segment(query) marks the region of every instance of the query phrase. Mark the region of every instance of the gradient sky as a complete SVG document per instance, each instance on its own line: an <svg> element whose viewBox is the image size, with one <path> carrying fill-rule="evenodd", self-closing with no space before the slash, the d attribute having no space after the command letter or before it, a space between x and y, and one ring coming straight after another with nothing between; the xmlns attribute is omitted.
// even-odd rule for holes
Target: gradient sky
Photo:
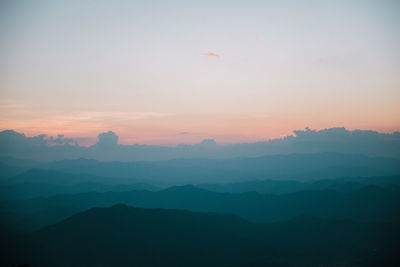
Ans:
<svg viewBox="0 0 400 267"><path fill-rule="evenodd" d="M79 1L0 1L0 129L14 129L30 136L42 133L51 135L64 134L68 137L93 137L101 132L112 130L118 134L122 143L172 144L197 142L204 138L214 138L220 143L247 142L283 136L307 126L317 129L341 126L351 129L369 129L388 132L400 129L400 1L353 1L349 0L315 1Z"/></svg>

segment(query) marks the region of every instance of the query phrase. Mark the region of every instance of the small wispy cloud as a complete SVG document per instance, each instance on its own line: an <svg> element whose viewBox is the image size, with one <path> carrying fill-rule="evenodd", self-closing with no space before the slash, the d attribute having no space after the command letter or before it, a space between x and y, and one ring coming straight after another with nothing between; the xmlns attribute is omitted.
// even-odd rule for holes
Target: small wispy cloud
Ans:
<svg viewBox="0 0 400 267"><path fill-rule="evenodd" d="M0 104L0 109L17 109L22 108L25 106L21 104Z"/></svg>
<svg viewBox="0 0 400 267"><path fill-rule="evenodd" d="M209 57L214 57L219 58L221 57L217 54L213 52L207 52L202 55Z"/></svg>
<svg viewBox="0 0 400 267"><path fill-rule="evenodd" d="M24 105L17 102L17 101L10 99L0 99L0 109L17 109L24 108Z"/></svg>
<svg viewBox="0 0 400 267"><path fill-rule="evenodd" d="M59 116L56 119L64 121L88 121L95 122L107 120L116 121L124 121L128 120L128 121L145 119L159 117L163 117L175 115L172 113L150 112L83 112L81 113L77 113L69 115ZM55 119L55 117L52 118Z"/></svg>

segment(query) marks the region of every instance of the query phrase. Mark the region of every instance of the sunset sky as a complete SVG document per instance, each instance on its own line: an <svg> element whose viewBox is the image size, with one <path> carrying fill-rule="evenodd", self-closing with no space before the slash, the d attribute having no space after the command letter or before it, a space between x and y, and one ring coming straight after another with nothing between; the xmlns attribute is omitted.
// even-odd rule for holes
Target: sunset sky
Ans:
<svg viewBox="0 0 400 267"><path fill-rule="evenodd" d="M130 144L135 143L171 145L181 143L196 143L205 138L213 138L219 143L249 142L288 135L295 129L341 127L389 132L400 130L400 1L378 0L292 1L41 1L0 1L0 130L13 129L29 136L45 133L50 135L63 134L68 137L94 138L101 132L112 130L120 136L120 143Z"/></svg>

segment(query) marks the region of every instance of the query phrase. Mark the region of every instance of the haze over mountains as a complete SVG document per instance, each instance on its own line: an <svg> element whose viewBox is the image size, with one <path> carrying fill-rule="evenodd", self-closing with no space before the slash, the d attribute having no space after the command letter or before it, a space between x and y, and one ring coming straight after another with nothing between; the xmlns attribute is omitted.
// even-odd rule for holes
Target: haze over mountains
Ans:
<svg viewBox="0 0 400 267"><path fill-rule="evenodd" d="M296 136L266 142L220 146L210 139L198 145L170 147L135 145L120 145L114 133L106 133L99 136L99 143L91 147L82 147L65 138L27 137L12 131L0 132L0 232L4 263L10 265L30 263L34 266L83 266L92 265L115 266L313 266L397 266L399 251L395 243L399 236L400 222L400 165L398 133L384 134L368 131L348 131L342 128L317 131L308 130L296 132Z"/></svg>
<svg viewBox="0 0 400 267"><path fill-rule="evenodd" d="M164 161L140 162L106 162L84 159L55 161L47 163L31 162L6 157L0 158L3 181L14 184L20 181L30 182L29 178L37 183L41 182L47 184L72 184L90 182L106 184L148 183L158 186L164 187L169 185L211 183L228 183L252 180L279 179L306 181L344 177L387 176L397 175L400 171L400 159L395 158L373 157L349 154L327 153L308 154L270 155L253 158L207 159L179 159Z"/></svg>
<svg viewBox="0 0 400 267"><path fill-rule="evenodd" d="M400 213L398 207L400 203L400 185L365 186L345 192L336 191L332 189L304 190L281 195L263 194L252 192L231 194L214 192L187 185L188 186L171 187L167 189L154 192L143 190L103 192L96 192L58 195L17 201L11 201L12 206L2 208L3 219L7 219L15 227L25 230L39 229L45 226L53 224L78 212L86 210L94 206L105 207L121 203L135 207L177 209L205 212L216 212L226 214L234 214L252 222L267 222L286 221L301 215L306 214L322 218L338 220L354 220L360 222L383 222L400 223Z"/></svg>

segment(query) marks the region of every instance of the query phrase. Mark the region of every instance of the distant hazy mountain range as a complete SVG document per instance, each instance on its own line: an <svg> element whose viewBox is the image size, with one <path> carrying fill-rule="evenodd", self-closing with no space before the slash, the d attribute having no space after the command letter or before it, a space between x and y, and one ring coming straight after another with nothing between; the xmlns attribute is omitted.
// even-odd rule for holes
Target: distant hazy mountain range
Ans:
<svg viewBox="0 0 400 267"><path fill-rule="evenodd" d="M40 163L6 157L0 158L0 173L3 181L21 173L33 167L41 169L57 171L76 175L67 179L71 184L74 180L82 182L95 181L102 183L115 184L131 182L150 183L163 186L182 184L219 183L228 183L253 180L278 179L286 179L306 181L344 177L392 176L400 174L400 159L380 157L371 157L360 155L332 153L318 153L312 154L270 155L253 158L236 158L220 160L210 159L183 159L149 162L103 162L85 159L55 161L47 163ZM110 179L96 179L88 177L78 176L84 174L99 177L107 177ZM35 178L51 182L51 174L42 174L48 178ZM28 179L20 177L17 179Z"/></svg>
<svg viewBox="0 0 400 267"><path fill-rule="evenodd" d="M0 225L1 265L12 266L28 263L35 266L288 266L399 266L398 246L400 223L400 158L335 152L305 153L225 158L187 158L145 161L102 161L82 158L74 159L48 160L55 155L64 155L65 149L77 156L76 150L116 157L125 149L131 153L135 146L117 146L113 148L105 144L88 148L66 144L51 146L46 143L38 146L35 142L25 158L0 156ZM218 151L219 147L210 140L200 145L204 151ZM377 135L395 147L396 135ZM37 153L37 160L30 160L29 153ZM306 131L305 135L318 135L322 133ZM20 152L26 149L27 144L22 144ZM28 147L34 141L28 138Z"/></svg>
<svg viewBox="0 0 400 267"><path fill-rule="evenodd" d="M122 203L142 207L186 209L196 211L209 211L235 214L252 221L273 221L286 220L305 213L332 219L353 219L361 221L399 221L399 215L396 211L399 205L400 163L399 159L333 153L274 155L253 158L238 158L221 160L201 159L186 159L151 162L104 162L84 159L56 161L48 163L42 163L6 157L0 158L1 163L17 175L9 177L11 171L3 170L0 186L0 198L3 204L0 211L17 226L24 229L35 229L58 221L72 215L76 212L97 206L106 206ZM175 186L174 185L195 184L196 186Z"/></svg>
<svg viewBox="0 0 400 267"><path fill-rule="evenodd" d="M278 195L251 193L217 193L198 188L190 185L186 186L174 187L155 192L143 190L139 191L88 193L61 195L45 198L39 198L17 201L13 200L3 201L3 207L1 211L4 219L8 218L12 225L21 229L35 229L55 223L76 213L94 207L104 207L121 203L138 207L151 208L185 209L186 210L235 214L251 221L260 222L269 222L287 220L303 214L308 214L322 218L337 219L348 219L366 222L393 222L400 223L400 187L395 185L378 186L368 185L349 192L341 192L329 190L300 191L293 193Z"/></svg>
<svg viewBox="0 0 400 267"><path fill-rule="evenodd" d="M167 187L169 181L145 180L141 180L125 178L114 178L103 176L98 176L82 173L72 173L33 168L23 172L17 175L3 180L0 184L0 194L3 198L14 199L27 199L41 196L46 197L61 194L72 194L88 192L101 192L112 191L117 192L137 190L144 190L155 191ZM351 177L331 179L313 180L287 180L261 179L232 183L202 184L196 184L196 187L205 189L209 191L232 193L238 193L253 192L273 194L282 194L308 190L317 190L328 189L343 192L347 192L362 188L366 185L400 185L400 175L396 176Z"/></svg>

